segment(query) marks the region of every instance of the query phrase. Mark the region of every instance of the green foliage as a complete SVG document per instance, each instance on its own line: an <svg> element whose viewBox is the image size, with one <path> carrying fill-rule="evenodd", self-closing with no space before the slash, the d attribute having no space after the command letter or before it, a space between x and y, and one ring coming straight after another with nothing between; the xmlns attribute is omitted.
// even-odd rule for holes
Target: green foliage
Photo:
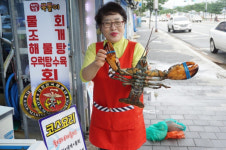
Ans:
<svg viewBox="0 0 226 150"><path fill-rule="evenodd" d="M160 14L164 14L176 12L184 12L186 13L193 10L197 12L203 11L204 13L206 8L206 3L196 3L198 4L183 6L185 7L177 7L173 10L174 9L161 9L159 13ZM226 7L226 0L218 0L218 1L210 3L207 3L207 12L215 14L220 14L224 7Z"/></svg>
<svg viewBox="0 0 226 150"><path fill-rule="evenodd" d="M141 8L140 7L138 11L142 14L144 12L148 10L151 12L149 13L152 13L154 9L154 0L145 0L147 1L142 3L142 7ZM159 6L158 5L159 10L162 10L163 9L161 5L162 4L163 4L167 1L169 0L158 0Z"/></svg>
<svg viewBox="0 0 226 150"><path fill-rule="evenodd" d="M213 3L210 5L208 5L208 7L207 11L211 13L220 14L223 9L224 5L223 6L223 1L221 2Z"/></svg>

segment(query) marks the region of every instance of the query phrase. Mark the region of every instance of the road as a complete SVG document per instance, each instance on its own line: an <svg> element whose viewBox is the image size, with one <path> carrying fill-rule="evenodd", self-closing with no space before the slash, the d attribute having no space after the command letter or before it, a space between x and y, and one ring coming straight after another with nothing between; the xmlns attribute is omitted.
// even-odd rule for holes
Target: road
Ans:
<svg viewBox="0 0 226 150"><path fill-rule="evenodd" d="M192 32L178 32L174 33L170 32L167 33L174 37L175 37L183 41L188 45L201 54L210 60L217 64L226 69L226 52L221 51L219 50L217 54L214 54L210 52L209 45L209 31L212 27L216 26L217 23L211 22L204 22L202 23L192 23ZM167 22L158 22L157 27L159 29L165 32L167 32ZM152 22L152 26L155 26L155 24L156 23Z"/></svg>

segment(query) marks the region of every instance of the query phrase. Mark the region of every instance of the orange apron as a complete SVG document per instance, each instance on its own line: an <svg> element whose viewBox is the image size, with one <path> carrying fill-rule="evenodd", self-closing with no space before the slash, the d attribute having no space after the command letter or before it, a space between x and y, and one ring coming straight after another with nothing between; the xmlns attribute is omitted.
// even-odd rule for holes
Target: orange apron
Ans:
<svg viewBox="0 0 226 150"><path fill-rule="evenodd" d="M115 80L110 78L108 74L109 66L106 62L103 67L102 66L93 80L94 84L94 91L93 96L94 102L92 114L91 119L89 139L92 144L100 148L111 150L137 150L146 140L146 134L143 116L143 109L134 106L119 102L119 98L127 98L129 95L132 86L123 86L121 81ZM121 68L131 68L133 59L134 50L136 43L131 41L129 41L125 51L121 58L119 58ZM99 49L103 49L103 42L98 42L100 43L96 43L96 53ZM140 99L143 103L143 94Z"/></svg>

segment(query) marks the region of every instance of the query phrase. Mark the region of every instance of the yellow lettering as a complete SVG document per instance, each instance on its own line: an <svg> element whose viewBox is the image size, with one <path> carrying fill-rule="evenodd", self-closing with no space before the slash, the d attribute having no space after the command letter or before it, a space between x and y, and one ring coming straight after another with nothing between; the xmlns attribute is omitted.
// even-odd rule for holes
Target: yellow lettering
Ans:
<svg viewBox="0 0 226 150"><path fill-rule="evenodd" d="M54 130L55 133L61 130L62 128L62 124L60 120L57 120L55 123L54 127L55 131Z"/></svg>
<svg viewBox="0 0 226 150"><path fill-rule="evenodd" d="M58 120L53 123L51 123L47 125L46 126L46 131L48 132L46 136L48 137L49 136L54 135L52 134L56 133L61 130L71 125L76 123L75 113L73 113L65 117L62 117L64 118Z"/></svg>
<svg viewBox="0 0 226 150"><path fill-rule="evenodd" d="M67 116L63 118L62 119L63 128L65 128L69 126L68 121L68 116Z"/></svg>
<svg viewBox="0 0 226 150"><path fill-rule="evenodd" d="M54 125L53 123L46 125L46 130L48 133L46 136L48 137L49 136L53 134L54 134L54 127L53 129Z"/></svg>

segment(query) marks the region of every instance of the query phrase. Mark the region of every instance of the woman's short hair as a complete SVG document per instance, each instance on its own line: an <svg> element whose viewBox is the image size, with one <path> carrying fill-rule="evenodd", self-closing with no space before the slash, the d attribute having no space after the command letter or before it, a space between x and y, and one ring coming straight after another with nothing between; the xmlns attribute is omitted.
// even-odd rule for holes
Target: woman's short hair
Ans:
<svg viewBox="0 0 226 150"><path fill-rule="evenodd" d="M118 3L112 2L108 2L99 9L95 17L96 22L99 27L102 23L102 20L104 16L112 15L116 13L118 13L123 17L123 21L126 22L127 20L127 16L125 11Z"/></svg>

